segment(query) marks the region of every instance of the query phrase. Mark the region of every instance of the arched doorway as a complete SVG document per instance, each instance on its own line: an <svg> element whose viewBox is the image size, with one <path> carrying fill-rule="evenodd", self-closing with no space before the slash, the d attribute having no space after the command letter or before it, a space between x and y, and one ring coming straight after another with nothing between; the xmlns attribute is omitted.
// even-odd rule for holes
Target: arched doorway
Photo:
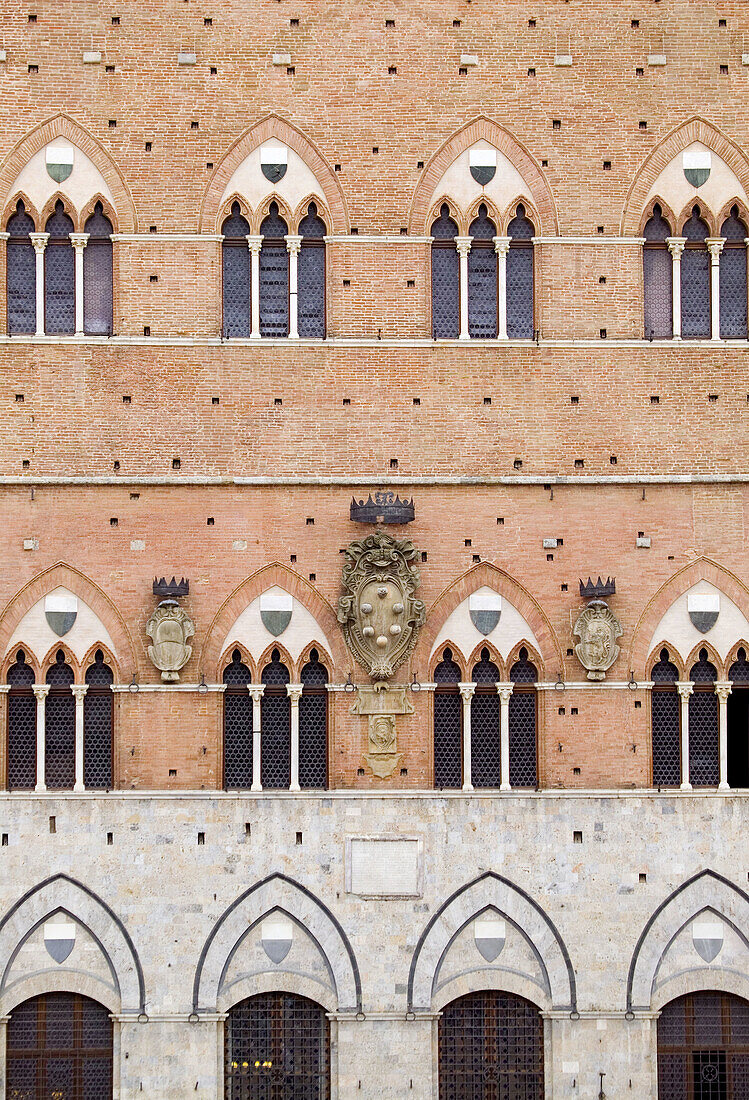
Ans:
<svg viewBox="0 0 749 1100"><path fill-rule="evenodd" d="M732 995L715 991L689 993L664 1006L658 1022L658 1100L746 1100L749 1096L749 1002Z"/></svg>
<svg viewBox="0 0 749 1100"><path fill-rule="evenodd" d="M235 1005L230 1011L225 1026L225 1100L330 1100L330 1046L329 1023L324 1008L309 999L285 992L271 992L249 998Z"/></svg>
<svg viewBox="0 0 749 1100"><path fill-rule="evenodd" d="M109 1010L94 1000L70 992L56 992L37 996L18 1005L11 1013L7 1028L6 1079L6 1095L14 1100L102 1100L112 1096L113 1082L112 1060L113 1050L113 1030Z"/></svg>
<svg viewBox="0 0 749 1100"><path fill-rule="evenodd" d="M543 1023L539 1009L529 1001L507 992L486 990L462 996L446 1006L439 1021L439 1100L504 1100L509 1097L527 1100L544 1100Z"/></svg>

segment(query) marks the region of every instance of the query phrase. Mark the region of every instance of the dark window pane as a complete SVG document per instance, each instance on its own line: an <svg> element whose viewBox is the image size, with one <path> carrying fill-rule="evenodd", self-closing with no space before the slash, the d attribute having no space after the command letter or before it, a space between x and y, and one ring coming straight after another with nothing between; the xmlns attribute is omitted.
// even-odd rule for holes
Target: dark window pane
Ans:
<svg viewBox="0 0 749 1100"><path fill-rule="evenodd" d="M93 335L111 335L113 330L113 259L112 244L110 240L90 239L83 253L84 279L84 332Z"/></svg>
<svg viewBox="0 0 749 1100"><path fill-rule="evenodd" d="M241 244L229 244L224 242L222 249L223 322L223 334L225 338L238 337L249 337L250 331L250 257L246 242Z"/></svg>
<svg viewBox="0 0 749 1100"><path fill-rule="evenodd" d="M534 248L523 246L516 247L511 243L508 253L506 278L507 284L507 324L509 339L533 339Z"/></svg>
<svg viewBox="0 0 749 1100"><path fill-rule="evenodd" d="M681 781L680 722L680 698L676 690L653 690L651 704L653 775L653 785L658 786L678 786Z"/></svg>
<svg viewBox="0 0 749 1100"><path fill-rule="evenodd" d="M288 335L289 327L289 256L285 245L263 245L260 252L260 280L259 284L260 302L260 335L267 337L284 337Z"/></svg>
<svg viewBox="0 0 749 1100"><path fill-rule="evenodd" d="M261 702L261 783L264 788L285 789L290 785L290 758L291 752L290 729L290 700L284 686L289 683L289 671L279 658L278 651L273 651L271 662L263 668L262 681L266 686Z"/></svg>
<svg viewBox="0 0 749 1100"><path fill-rule="evenodd" d="M459 335L460 315L460 275L459 258L456 247L449 246L433 246L431 253L432 275L432 321L434 338L456 339Z"/></svg>
<svg viewBox="0 0 749 1100"><path fill-rule="evenodd" d="M710 256L706 249L687 249L683 253L681 263L681 302L682 336L686 339L694 339L709 338L711 318L710 299Z"/></svg>
<svg viewBox="0 0 749 1100"><path fill-rule="evenodd" d="M746 248L724 248L720 258L720 334L723 339L734 338L747 339L747 257Z"/></svg>
<svg viewBox="0 0 749 1100"><path fill-rule="evenodd" d="M469 335L474 338L492 338L497 336L497 257L493 246L485 247L474 245L468 255L468 293Z"/></svg>
<svg viewBox="0 0 749 1100"><path fill-rule="evenodd" d="M19 334L33 334L36 330L36 267L35 252L28 235L34 228L32 220L26 214L13 216L8 223L8 231L11 235L7 245L7 289L8 331L10 335Z"/></svg>
<svg viewBox="0 0 749 1100"><path fill-rule="evenodd" d="M648 248L643 251L644 285L644 321L646 338L662 339L671 337L673 333L672 306L672 281L673 263L671 255L667 248Z"/></svg>
<svg viewBox="0 0 749 1100"><path fill-rule="evenodd" d="M62 202L58 201L53 214L47 221L45 230L49 235L44 257L45 277L45 331L49 334L72 334L75 330L75 270L74 251L68 235L73 231L73 222L65 212Z"/></svg>
<svg viewBox="0 0 749 1100"><path fill-rule="evenodd" d="M480 688L474 693L471 704L471 778L473 786L477 788L498 788L500 784L500 700L495 688L482 691Z"/></svg>
<svg viewBox="0 0 749 1100"><path fill-rule="evenodd" d="M303 243L298 258L298 330L301 338L323 338L325 334L325 246L308 246Z"/></svg>
<svg viewBox="0 0 749 1100"><path fill-rule="evenodd" d="M46 697L45 714L45 782L48 787L54 789L72 789L75 781L75 700L71 692L50 692Z"/></svg>
<svg viewBox="0 0 749 1100"><path fill-rule="evenodd" d="M435 787L439 789L450 788L459 789L462 785L462 700L457 687L450 689L436 690L434 698L434 757Z"/></svg>
<svg viewBox="0 0 749 1100"><path fill-rule="evenodd" d="M234 651L232 663L225 668L223 679L227 686L224 696L224 788L250 789L252 783L253 761L253 702L247 687L250 682L250 670L241 660L239 651Z"/></svg>
<svg viewBox="0 0 749 1100"><path fill-rule="evenodd" d="M536 689L520 689L516 688L509 700L509 724L510 784L514 787L537 787L536 713Z"/></svg>
<svg viewBox="0 0 749 1100"><path fill-rule="evenodd" d="M37 761L36 756L36 699L29 688L21 693L10 692L8 698L8 789L33 789L36 784Z"/></svg>
<svg viewBox="0 0 749 1100"><path fill-rule="evenodd" d="M695 690L689 698L689 746L690 782L695 786L717 786L719 781L719 754L718 699L713 691Z"/></svg>

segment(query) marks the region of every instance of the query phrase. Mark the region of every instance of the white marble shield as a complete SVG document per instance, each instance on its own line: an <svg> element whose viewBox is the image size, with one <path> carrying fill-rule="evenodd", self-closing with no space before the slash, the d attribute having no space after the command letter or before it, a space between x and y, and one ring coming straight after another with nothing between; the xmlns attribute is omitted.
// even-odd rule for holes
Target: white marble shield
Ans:
<svg viewBox="0 0 749 1100"><path fill-rule="evenodd" d="M69 957L75 944L76 934L76 925L68 922L50 922L44 925L44 944L48 953L56 963L61 964Z"/></svg>
<svg viewBox="0 0 749 1100"><path fill-rule="evenodd" d="M267 631L275 637L280 636L286 629L291 621L293 609L293 598L286 592L276 590L261 594L259 603L261 619Z"/></svg>
<svg viewBox="0 0 749 1100"><path fill-rule="evenodd" d="M470 149L469 154L469 164L472 177L480 186L485 186L495 177L497 164L497 154L495 149Z"/></svg>
<svg viewBox="0 0 749 1100"><path fill-rule="evenodd" d="M61 637L70 631L76 620L77 614L77 599L73 594L58 592L46 596L44 603L45 617L50 628L57 636Z"/></svg>
<svg viewBox="0 0 749 1100"><path fill-rule="evenodd" d="M711 173L711 153L707 150L692 149L683 151L683 169L686 179L693 187L698 188L706 183Z"/></svg>
<svg viewBox="0 0 749 1100"><path fill-rule="evenodd" d="M50 144L45 151L45 160L47 173L58 184L63 182L71 175L74 164L74 148L68 145Z"/></svg>
<svg viewBox="0 0 749 1100"><path fill-rule="evenodd" d="M483 958L489 963L494 962L501 952L504 946L506 937L506 926L503 920L493 917L483 917L474 922L474 938L477 949Z"/></svg>
<svg viewBox="0 0 749 1100"><path fill-rule="evenodd" d="M710 923L698 921L692 925L692 934L693 944L699 956L707 963L712 962L721 951L724 940L724 932L723 925L719 922Z"/></svg>
<svg viewBox="0 0 749 1100"><path fill-rule="evenodd" d="M479 632L485 636L489 635L496 627L500 620L502 604L501 596L495 593L487 592L480 592L469 595L469 612L472 623Z"/></svg>
<svg viewBox="0 0 749 1100"><path fill-rule="evenodd" d="M716 624L720 610L720 597L718 593L693 593L687 595L687 608L690 619L695 628L702 633L706 633Z"/></svg>
<svg viewBox="0 0 749 1100"><path fill-rule="evenodd" d="M275 183L281 180L286 173L288 162L288 152L287 147L278 142L270 141L263 144L260 149L260 162L262 173L270 182Z"/></svg>
<svg viewBox="0 0 749 1100"><path fill-rule="evenodd" d="M287 956L293 941L293 925L291 921L278 917L263 920L261 942L265 952L274 964L279 965Z"/></svg>

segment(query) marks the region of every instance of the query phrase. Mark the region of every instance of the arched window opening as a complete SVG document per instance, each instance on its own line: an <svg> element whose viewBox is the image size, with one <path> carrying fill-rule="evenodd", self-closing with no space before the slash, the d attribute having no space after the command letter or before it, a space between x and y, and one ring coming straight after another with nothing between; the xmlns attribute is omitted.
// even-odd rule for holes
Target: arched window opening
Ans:
<svg viewBox="0 0 749 1100"><path fill-rule="evenodd" d="M513 692L509 699L509 720L510 786L536 788L538 783L537 764L537 692L535 686L539 676L536 667L530 660L527 649L522 646L517 661L510 670L510 679L513 683Z"/></svg>
<svg viewBox="0 0 749 1100"><path fill-rule="evenodd" d="M471 249L468 255L468 317L469 335L474 338L492 338L497 336L498 313L497 306L497 256L493 239L496 234L496 227L489 217L486 205L480 205L477 218L470 225L469 234L472 238Z"/></svg>
<svg viewBox="0 0 749 1100"><path fill-rule="evenodd" d="M681 705L676 686L679 676L678 669L672 661L668 649L664 647L660 652L658 661L653 667L651 675L653 686L651 697L651 721L653 785L657 787L678 787L681 782Z"/></svg>
<svg viewBox="0 0 749 1100"><path fill-rule="evenodd" d="M537 1007L520 997L502 991L486 990L462 996L445 1007L439 1020L439 1100L455 1100L459 1098L516 1098L524 1100L544 1100L544 1061L543 1020Z"/></svg>
<svg viewBox="0 0 749 1100"><path fill-rule="evenodd" d="M36 700L33 690L35 680L34 671L26 662L25 652L21 649L17 654L15 663L9 668L8 677L9 689L7 707L7 789L35 789L37 774L36 731Z"/></svg>
<svg viewBox="0 0 749 1100"><path fill-rule="evenodd" d="M19 199L15 213L9 218L6 229L9 235L7 242L7 323L9 335L32 334L36 332L36 267L35 252L29 235L36 230L33 220L26 211L23 201Z"/></svg>
<svg viewBox="0 0 749 1100"><path fill-rule="evenodd" d="M481 650L480 660L473 668L472 679L476 687L471 703L471 773L472 783L475 788L500 788L500 701L496 686L500 679L499 668L491 661L489 650L485 648Z"/></svg>
<svg viewBox="0 0 749 1100"><path fill-rule="evenodd" d="M535 234L534 226L527 217L524 205L519 202L514 216L508 225L507 234L511 238L507 259L506 283L507 317L507 330L509 339L532 339L534 334L534 247L532 238Z"/></svg>
<svg viewBox="0 0 749 1100"><path fill-rule="evenodd" d="M318 651L313 648L310 653L309 660L301 670L302 694L299 701L299 784L302 789L326 789L328 785L328 671L320 661Z"/></svg>
<svg viewBox="0 0 749 1100"><path fill-rule="evenodd" d="M749 1002L731 994L714 991L701 991L688 994L669 1003L662 1009L657 1025L658 1100L737 1100L746 1094L746 1085L749 1078Z"/></svg>
<svg viewBox="0 0 749 1100"><path fill-rule="evenodd" d="M70 992L54 992L35 997L20 1004L12 1011L7 1027L6 1096L20 1100L39 1100L49 1098L64 1100L102 1100L113 1095L113 1026L108 1009L91 999Z"/></svg>
<svg viewBox="0 0 749 1100"><path fill-rule="evenodd" d="M301 338L324 338L326 319L326 248L324 238L327 230L324 222L319 216L315 202L310 202L305 216L299 224L299 233L302 239L298 262L298 333Z"/></svg>
<svg viewBox="0 0 749 1100"><path fill-rule="evenodd" d="M727 701L727 781L730 788L749 789L749 662L745 648L741 647L738 651L736 657L729 670L728 677L733 687Z"/></svg>
<svg viewBox="0 0 749 1100"><path fill-rule="evenodd" d="M694 205L690 219L684 224L683 235L686 239L685 249L681 260L681 334L684 339L708 339L711 334L711 316L710 255L707 249L706 241L709 234L708 226L701 216L700 206Z"/></svg>
<svg viewBox="0 0 749 1100"><path fill-rule="evenodd" d="M747 339L747 254L746 239L748 235L747 228L741 219L738 206L734 205L731 209L729 218L724 221L720 232L724 242L720 258L720 336L725 339Z"/></svg>
<svg viewBox="0 0 749 1100"><path fill-rule="evenodd" d="M74 251L70 236L74 229L72 220L67 214L62 200L57 199L53 213L47 221L45 229L49 236L45 252L45 330L47 334L56 335L71 334L75 333L75 268Z"/></svg>
<svg viewBox="0 0 749 1100"><path fill-rule="evenodd" d="M454 660L452 650L447 646L443 651L441 660L435 668L434 678L436 685L434 696L434 786L439 789L460 789L463 783L462 760L462 711L459 685L461 678L460 668Z"/></svg>
<svg viewBox="0 0 749 1100"><path fill-rule="evenodd" d="M45 780L47 788L58 789L72 789L75 783L75 700L71 690L74 677L73 671L66 662L64 652L61 648L56 654L54 663L50 666L46 678L49 689L45 705Z"/></svg>
<svg viewBox="0 0 749 1100"><path fill-rule="evenodd" d="M313 1001L290 993L272 992L252 997L236 1005L230 1010L225 1026L225 1100L281 1100L286 1097L301 1100L330 1100L330 1026L324 1009Z"/></svg>
<svg viewBox="0 0 749 1100"><path fill-rule="evenodd" d="M440 216L432 225L431 234L434 239L431 250L432 314L433 338L454 339L458 337L460 326L460 262L454 238L458 236L458 227L455 221L451 218L448 204L444 203L440 209Z"/></svg>
<svg viewBox="0 0 749 1100"><path fill-rule="evenodd" d="M663 215L661 205L655 204L652 216L645 225L643 253L644 320L645 338L650 340L670 338L673 334L673 262L667 241L672 235L671 227Z"/></svg>
<svg viewBox="0 0 749 1100"><path fill-rule="evenodd" d="M689 700L689 737L690 781L693 786L719 786L719 721L718 698L715 693L716 667L709 661L707 649L699 650L699 661L691 667L689 678L695 686Z"/></svg>
<svg viewBox="0 0 749 1100"><path fill-rule="evenodd" d="M291 719L290 700L285 686L290 682L289 669L281 662L279 650L274 648L271 655L271 660L262 671L262 682L265 686L261 706L261 781L263 788L288 789L291 781Z"/></svg>
<svg viewBox="0 0 749 1100"><path fill-rule="evenodd" d="M268 215L262 222L260 229L263 240L260 252L259 267L260 335L264 337L286 337L289 333L289 256L285 237L288 232L287 224L280 215L277 203L273 202L270 206Z"/></svg>
<svg viewBox="0 0 749 1100"><path fill-rule="evenodd" d="M86 221L84 231L89 237L83 252L84 300L83 304L84 332L91 335L113 335L113 267L112 224L104 213L102 203L97 201L93 213Z"/></svg>
<svg viewBox="0 0 749 1100"><path fill-rule="evenodd" d="M249 224L242 214L239 202L233 202L230 215L223 223L222 262L223 329L224 338L239 337L249 338L250 332L251 289L250 282L250 260L247 236L250 232Z"/></svg>
<svg viewBox="0 0 749 1100"><path fill-rule="evenodd" d="M248 789L252 786L253 768L253 701L248 689L251 679L250 669L242 662L240 650L234 649L231 662L224 668L223 681L226 686L224 694L224 750L223 755L224 789Z"/></svg>
<svg viewBox="0 0 749 1100"><path fill-rule="evenodd" d="M113 681L113 671L105 662L102 650L96 650L94 662L86 671L85 678L87 689L83 704L84 724L84 784L86 788L110 790L113 786L113 732L114 698L111 688Z"/></svg>

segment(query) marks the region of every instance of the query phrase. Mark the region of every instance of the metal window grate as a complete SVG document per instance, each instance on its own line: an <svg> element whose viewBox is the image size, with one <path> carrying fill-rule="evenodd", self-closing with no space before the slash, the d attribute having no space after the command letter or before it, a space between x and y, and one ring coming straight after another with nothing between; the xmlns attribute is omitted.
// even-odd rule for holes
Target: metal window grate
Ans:
<svg viewBox="0 0 749 1100"><path fill-rule="evenodd" d="M671 254L666 246L646 246L643 251L644 305L644 321L646 338L664 339L673 336L672 294L673 264Z"/></svg>
<svg viewBox="0 0 749 1100"><path fill-rule="evenodd" d="M534 252L532 240L535 231L533 225L527 218L523 204L518 204L515 217L508 224L508 234L511 238L507 261L506 281L507 285L506 295L508 336L512 339L532 339L534 334Z"/></svg>
<svg viewBox="0 0 749 1100"><path fill-rule="evenodd" d="M654 683L651 696L651 724L653 775L653 786L679 786L681 781L681 701L675 687L679 675L677 667L671 662L669 651L665 648L660 651L659 660L653 667L651 677Z"/></svg>
<svg viewBox="0 0 749 1100"><path fill-rule="evenodd" d="M225 1100L330 1100L330 1047L329 1024L324 1009L308 999L286 993L265 993L239 1003L231 1009L225 1027Z"/></svg>
<svg viewBox="0 0 749 1100"><path fill-rule="evenodd" d="M49 993L22 1003L11 1014L7 1030L7 1095L15 1100L46 1100L53 1097L63 1100L99 1100L112 1095L112 1074L113 1030L108 1009L92 1000L72 993Z"/></svg>
<svg viewBox="0 0 749 1100"><path fill-rule="evenodd" d="M253 761L253 702L248 690L251 677L250 670L241 660L240 650L235 650L232 655L232 662L224 669L223 682L227 685L224 697L224 787L228 789L249 789L252 783Z"/></svg>
<svg viewBox="0 0 749 1100"><path fill-rule="evenodd" d="M718 699L711 687L703 688L696 686L694 692L689 698L689 746L690 782L695 786L717 786L719 781L719 710Z"/></svg>
<svg viewBox="0 0 749 1100"><path fill-rule="evenodd" d="M299 232L302 237L302 244L298 259L298 331L301 338L325 338L325 328L326 252L324 238L326 231L325 223L318 215L316 203L310 202L305 216L299 224Z"/></svg>
<svg viewBox="0 0 749 1100"><path fill-rule="evenodd" d="M88 668L85 678L88 688L84 701L84 784L86 788L107 790L113 787L113 725L114 697L111 690L113 675L111 668L105 664L102 650L97 650L94 663Z"/></svg>
<svg viewBox="0 0 749 1100"><path fill-rule="evenodd" d="M492 237L496 234L496 227L489 218L486 205L480 205L477 218L469 226L469 235L473 238L471 250L468 255L468 312L469 336L476 338L492 338L497 336L497 258Z"/></svg>
<svg viewBox="0 0 749 1100"><path fill-rule="evenodd" d="M54 212L46 223L45 231L50 234L45 251L45 331L49 334L72 334L75 330L75 264L73 247L69 237L74 228L72 220L65 212L62 200L57 200Z"/></svg>
<svg viewBox="0 0 749 1100"><path fill-rule="evenodd" d="M529 1002L509 993L486 990L463 997L446 1006L439 1021L439 1100L544 1100L543 1024L539 1010Z"/></svg>
<svg viewBox="0 0 749 1100"><path fill-rule="evenodd" d="M7 709L7 783L9 789L34 789L36 782L36 699L31 688L35 681L33 669L25 663L25 653L19 650L15 664L10 667L8 674L9 691Z"/></svg>
<svg viewBox="0 0 749 1100"><path fill-rule="evenodd" d="M710 256L704 243L709 233L708 225L701 219L699 207L695 205L691 216L684 225L683 236L688 240L681 261L681 307L682 337L686 339L700 339L709 338L711 326L710 275Z"/></svg>
<svg viewBox="0 0 749 1100"><path fill-rule="evenodd" d="M749 1100L749 1003L735 996L712 991L689 994L665 1005L657 1024L658 1100Z"/></svg>
<svg viewBox="0 0 749 1100"><path fill-rule="evenodd" d="M288 231L286 223L279 213L278 205L274 201L270 207L269 214L263 221L260 228L263 239L260 255L259 271L260 331L261 336L274 337L286 337L289 331L289 256L284 238Z"/></svg>
<svg viewBox="0 0 749 1100"><path fill-rule="evenodd" d="M730 666L728 677L732 682L744 684L749 683L749 663L747 660L746 650L742 646L737 652L737 660Z"/></svg>
<svg viewBox="0 0 749 1100"><path fill-rule="evenodd" d="M113 330L113 253L111 237L112 227L110 220L104 215L102 204L97 201L93 214L87 219L84 229L90 236L83 253L84 283L84 330L87 334L98 335L111 335Z"/></svg>
<svg viewBox="0 0 749 1100"><path fill-rule="evenodd" d="M222 231L225 239L222 245L223 330L224 338L239 337L250 337L250 257L246 237L250 231L249 223L241 214L240 205L235 202L231 209L231 215L223 222Z"/></svg>
<svg viewBox="0 0 749 1100"><path fill-rule="evenodd" d="M460 318L460 263L454 239L458 234L458 226L451 217L447 204L443 204L440 211L440 217L432 224L431 235L435 238L431 252L432 313L433 338L457 338L459 334Z"/></svg>
<svg viewBox="0 0 749 1100"><path fill-rule="evenodd" d="M452 650L448 646L443 652L441 661L436 667L434 676L436 684L434 699L434 782L437 789L461 788L463 783L462 766L462 702L458 686L461 677L460 668L454 661Z"/></svg>
<svg viewBox="0 0 749 1100"><path fill-rule="evenodd" d="M304 686L302 695L299 701L299 782L302 789L325 789L328 785L327 745L328 741L328 671L320 661L317 649L312 649L310 659L301 672L301 681Z"/></svg>
<svg viewBox="0 0 749 1100"><path fill-rule="evenodd" d="M477 685L471 703L471 781L475 788L498 788L500 784L500 702L496 687L500 678L499 669L491 660L488 649L482 649L481 660L474 666L472 678Z"/></svg>
<svg viewBox="0 0 749 1100"><path fill-rule="evenodd" d="M747 338L747 251L745 243L747 228L740 219L738 207L733 206L729 218L725 220L721 229L721 236L726 239L720 258L720 334L722 338Z"/></svg>
<svg viewBox="0 0 749 1100"><path fill-rule="evenodd" d="M14 214L7 223L9 238L7 242L7 313L9 334L33 334L36 329L36 268L35 253L29 235L35 228L32 218L26 213L24 203L19 199Z"/></svg>
<svg viewBox="0 0 749 1100"><path fill-rule="evenodd" d="M264 788L277 789L287 789L290 784L290 758L291 748L290 725L290 702L285 685L289 683L289 671L281 661L279 651L274 649L271 655L271 661L262 671L262 682L266 685L261 704L261 783Z"/></svg>
<svg viewBox="0 0 749 1100"><path fill-rule="evenodd" d="M534 685L538 679L537 669L529 659L528 652L524 646L520 651L518 660L510 669L510 679L515 686L509 701L509 726L510 784L514 787L536 787L538 783L537 746L537 693Z"/></svg>

